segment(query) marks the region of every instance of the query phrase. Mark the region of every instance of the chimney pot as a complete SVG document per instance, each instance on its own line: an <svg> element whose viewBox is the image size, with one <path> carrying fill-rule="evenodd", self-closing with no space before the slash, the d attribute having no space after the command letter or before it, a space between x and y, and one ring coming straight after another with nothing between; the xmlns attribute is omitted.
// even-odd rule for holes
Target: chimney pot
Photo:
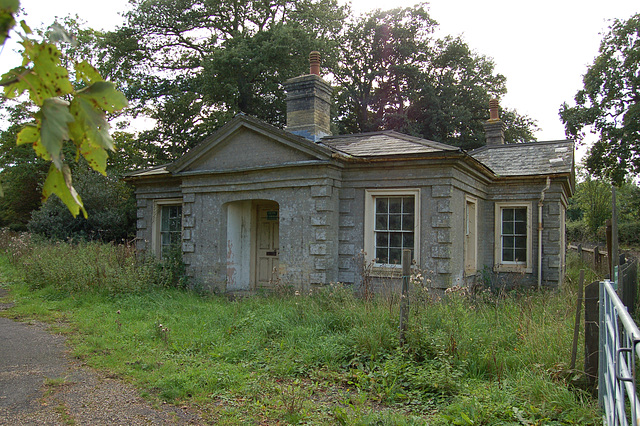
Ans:
<svg viewBox="0 0 640 426"><path fill-rule="evenodd" d="M320 52L316 51L312 51L309 56L310 68L310 74L314 74L320 76L320 65L321 59Z"/></svg>
<svg viewBox="0 0 640 426"><path fill-rule="evenodd" d="M489 104L490 117L489 119L490 121L494 121L499 120L499 103L497 99L490 99Z"/></svg>

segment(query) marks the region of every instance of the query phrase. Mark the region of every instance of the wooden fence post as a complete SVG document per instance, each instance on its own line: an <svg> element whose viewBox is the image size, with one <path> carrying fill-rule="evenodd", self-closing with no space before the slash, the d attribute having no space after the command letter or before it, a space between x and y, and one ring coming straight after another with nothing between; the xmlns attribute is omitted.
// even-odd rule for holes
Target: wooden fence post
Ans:
<svg viewBox="0 0 640 426"><path fill-rule="evenodd" d="M584 261L583 256L582 244L578 244L577 249L578 255L581 262L583 262Z"/></svg>
<svg viewBox="0 0 640 426"><path fill-rule="evenodd" d="M582 307L583 301L583 294L584 280L585 270L581 269L579 274L578 293L576 309L576 314L574 328L574 334L572 348L570 370L574 370L576 362L579 333L580 324Z"/></svg>
<svg viewBox="0 0 640 426"><path fill-rule="evenodd" d="M407 327L409 310L408 286L409 282L411 266L411 250L403 250L402 255L402 288L400 308L400 326L399 324L400 331L399 342L400 346L403 346L405 342L405 335Z"/></svg>

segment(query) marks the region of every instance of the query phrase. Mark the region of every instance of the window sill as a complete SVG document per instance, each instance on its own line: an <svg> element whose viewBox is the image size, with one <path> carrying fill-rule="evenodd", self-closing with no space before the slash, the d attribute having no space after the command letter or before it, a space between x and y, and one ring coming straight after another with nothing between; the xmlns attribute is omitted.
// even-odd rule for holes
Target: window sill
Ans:
<svg viewBox="0 0 640 426"><path fill-rule="evenodd" d="M382 278L402 278L402 265L393 265L375 264L371 269L369 274L371 277Z"/></svg>
<svg viewBox="0 0 640 426"><path fill-rule="evenodd" d="M526 264L497 264L493 266L494 272L500 272L519 273L523 274L528 273L533 273L532 267L529 266L528 268Z"/></svg>

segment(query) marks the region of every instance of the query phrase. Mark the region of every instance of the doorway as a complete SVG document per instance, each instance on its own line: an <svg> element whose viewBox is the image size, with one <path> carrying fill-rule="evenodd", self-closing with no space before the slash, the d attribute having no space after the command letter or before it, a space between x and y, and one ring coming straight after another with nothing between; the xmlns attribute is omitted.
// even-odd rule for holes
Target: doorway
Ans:
<svg viewBox="0 0 640 426"><path fill-rule="evenodd" d="M271 288L277 283L279 263L279 204L273 201L263 200L244 200L226 203L227 222L226 247L226 273L227 291L251 291L260 288Z"/></svg>

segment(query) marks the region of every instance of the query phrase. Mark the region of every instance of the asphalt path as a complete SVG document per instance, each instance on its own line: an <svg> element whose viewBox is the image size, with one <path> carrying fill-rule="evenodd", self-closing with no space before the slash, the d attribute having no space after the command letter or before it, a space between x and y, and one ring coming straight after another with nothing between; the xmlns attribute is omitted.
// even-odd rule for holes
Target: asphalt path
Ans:
<svg viewBox="0 0 640 426"><path fill-rule="evenodd" d="M0 317L0 425L153 425L176 424L205 424L200 415L191 412L185 407L178 407L167 404L157 404L153 406L141 397L136 389L115 377L93 370L68 354L64 336L49 333L47 324L35 322L23 323ZM0 288L0 300L7 295L7 290ZM6 309L11 305L0 303L0 310Z"/></svg>

